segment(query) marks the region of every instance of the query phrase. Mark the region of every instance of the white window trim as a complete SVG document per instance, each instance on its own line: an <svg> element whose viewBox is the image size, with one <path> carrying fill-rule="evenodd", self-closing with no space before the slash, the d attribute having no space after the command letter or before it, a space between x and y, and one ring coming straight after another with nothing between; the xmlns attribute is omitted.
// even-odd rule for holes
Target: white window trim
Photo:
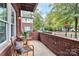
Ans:
<svg viewBox="0 0 79 59"><path fill-rule="evenodd" d="M13 9L14 13L15 17L14 15L15 19L14 17L15 21L14 19L14 36L16 36L16 13L11 4L12 3L7 3L7 21L1 20L0 21L5 22L3 23L7 23L8 26L6 26L6 40L2 43L0 43L0 54L2 50L3 51L7 46L6 45L10 44L11 40L10 42L11 36L11 7Z"/></svg>
<svg viewBox="0 0 79 59"><path fill-rule="evenodd" d="M5 40L3 43L0 43L0 50L5 46L8 41L9 40ZM0 20L1 21L8 24L8 18L7 21L3 20ZM5 34L7 35L6 38L7 39L7 36L9 35ZM8 7L8 3L7 6ZM7 31L5 32L7 33ZM7 9L8 9L9 8L7 8ZM6 26L6 28L7 28L7 27Z"/></svg>
<svg viewBox="0 0 79 59"><path fill-rule="evenodd" d="M14 13L14 23L11 22L11 26L12 24L14 28L13 30L14 32L13 36L16 36L16 13L12 5L11 6L11 11L15 12Z"/></svg>

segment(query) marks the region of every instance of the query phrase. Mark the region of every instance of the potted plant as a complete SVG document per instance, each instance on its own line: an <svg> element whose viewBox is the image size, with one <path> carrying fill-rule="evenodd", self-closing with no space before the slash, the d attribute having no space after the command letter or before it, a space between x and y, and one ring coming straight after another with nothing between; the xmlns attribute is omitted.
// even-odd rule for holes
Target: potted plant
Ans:
<svg viewBox="0 0 79 59"><path fill-rule="evenodd" d="M26 39L28 35L28 32L23 32L23 35Z"/></svg>
<svg viewBox="0 0 79 59"><path fill-rule="evenodd" d="M24 44L27 44L27 39L26 39L28 35L28 32L23 31L25 32L22 33L24 37Z"/></svg>

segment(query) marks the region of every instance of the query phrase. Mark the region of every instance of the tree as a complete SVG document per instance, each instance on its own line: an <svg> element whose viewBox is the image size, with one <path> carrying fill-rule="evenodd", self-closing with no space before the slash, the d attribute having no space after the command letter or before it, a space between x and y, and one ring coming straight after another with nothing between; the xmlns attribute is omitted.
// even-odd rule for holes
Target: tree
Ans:
<svg viewBox="0 0 79 59"><path fill-rule="evenodd" d="M33 26L34 30L36 30L37 31L38 29L39 31L42 26L42 20L41 22L42 18L42 17L39 11L40 10L36 10L34 13L34 17Z"/></svg>
<svg viewBox="0 0 79 59"><path fill-rule="evenodd" d="M51 11L47 16L48 16L48 20L50 21L55 20L52 22L53 26L51 27L55 28L56 26L56 28L61 27L63 27L63 25L65 21L69 23L69 26L71 26L73 22L73 18L75 21L75 39L77 36L77 26L79 14L79 4L77 3L56 3L58 4L53 4L53 7ZM51 6L52 6L52 5L51 4Z"/></svg>

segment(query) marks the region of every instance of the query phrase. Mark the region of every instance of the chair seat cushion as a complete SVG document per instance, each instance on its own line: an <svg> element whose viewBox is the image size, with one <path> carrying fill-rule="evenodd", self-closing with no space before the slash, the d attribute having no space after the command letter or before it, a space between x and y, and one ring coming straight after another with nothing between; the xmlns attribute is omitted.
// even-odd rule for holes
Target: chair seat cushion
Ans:
<svg viewBox="0 0 79 59"><path fill-rule="evenodd" d="M20 53L25 53L29 51L31 51L31 50L28 46L24 47L23 46L20 42L16 41L16 45L17 53L22 54Z"/></svg>
<svg viewBox="0 0 79 59"><path fill-rule="evenodd" d="M23 47L21 43L17 41L16 42L16 49L21 49Z"/></svg>
<svg viewBox="0 0 79 59"><path fill-rule="evenodd" d="M16 41L16 47L17 53L21 53L20 54L25 52L27 50L25 50L20 42Z"/></svg>

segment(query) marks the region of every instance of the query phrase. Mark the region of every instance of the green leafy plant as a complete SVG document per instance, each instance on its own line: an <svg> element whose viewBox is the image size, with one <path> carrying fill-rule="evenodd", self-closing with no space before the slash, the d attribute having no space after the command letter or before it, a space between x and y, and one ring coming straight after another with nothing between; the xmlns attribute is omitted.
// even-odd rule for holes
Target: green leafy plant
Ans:
<svg viewBox="0 0 79 59"><path fill-rule="evenodd" d="M23 32L23 35L26 39L28 35L28 32Z"/></svg>

